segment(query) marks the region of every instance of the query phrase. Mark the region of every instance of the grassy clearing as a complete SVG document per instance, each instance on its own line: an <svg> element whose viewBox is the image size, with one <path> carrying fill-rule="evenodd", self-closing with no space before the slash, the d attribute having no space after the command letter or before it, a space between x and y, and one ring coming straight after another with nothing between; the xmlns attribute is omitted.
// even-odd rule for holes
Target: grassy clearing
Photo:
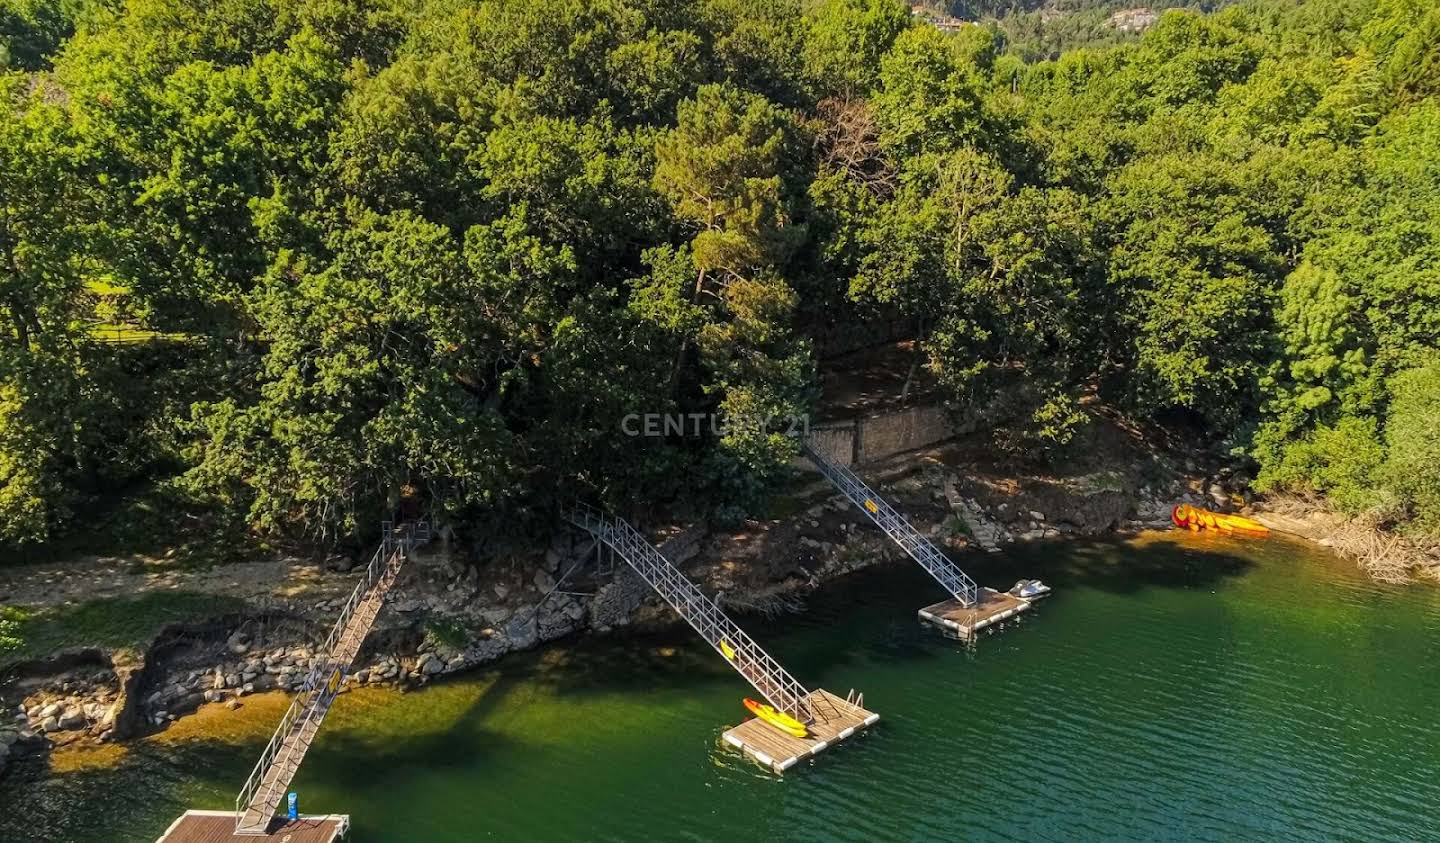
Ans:
<svg viewBox="0 0 1440 843"><path fill-rule="evenodd" d="M0 672L20 662L45 657L65 649L94 647L109 651L140 651L166 624L202 621L218 615L242 610L246 603L238 598L176 591L151 593L137 598L115 598L41 609L17 607L0 607L0 633L8 627L9 635L0 634Z"/></svg>
<svg viewBox="0 0 1440 843"><path fill-rule="evenodd" d="M454 649L462 648L473 639L473 633L460 618L440 616L428 618L425 623L425 637L433 645L439 645Z"/></svg>
<svg viewBox="0 0 1440 843"><path fill-rule="evenodd" d="M118 323L97 323L90 326L90 336L97 342L117 344L133 344L166 341L171 342L182 342L194 340L192 336L176 332L163 332L155 331L117 322Z"/></svg>

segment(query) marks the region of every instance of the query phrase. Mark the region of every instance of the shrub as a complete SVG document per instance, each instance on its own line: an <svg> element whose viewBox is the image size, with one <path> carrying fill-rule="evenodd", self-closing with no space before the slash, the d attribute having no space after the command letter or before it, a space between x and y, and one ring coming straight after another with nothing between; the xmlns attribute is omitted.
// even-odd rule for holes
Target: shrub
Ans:
<svg viewBox="0 0 1440 843"><path fill-rule="evenodd" d="M1391 382L1393 398L1385 429L1388 456L1381 472L1382 482L1392 489L1419 529L1432 533L1440 533L1440 363L1433 363L1424 367L1408 370L1394 377Z"/></svg>
<svg viewBox="0 0 1440 843"><path fill-rule="evenodd" d="M1265 463L1254 485L1262 492L1283 489L1325 492L1334 504L1346 512L1357 513L1379 507L1385 498L1374 486L1374 477L1384 458L1384 450L1380 440L1378 424L1374 418L1346 416L1333 425L1320 425L1300 438L1284 444L1278 451L1278 460Z"/></svg>

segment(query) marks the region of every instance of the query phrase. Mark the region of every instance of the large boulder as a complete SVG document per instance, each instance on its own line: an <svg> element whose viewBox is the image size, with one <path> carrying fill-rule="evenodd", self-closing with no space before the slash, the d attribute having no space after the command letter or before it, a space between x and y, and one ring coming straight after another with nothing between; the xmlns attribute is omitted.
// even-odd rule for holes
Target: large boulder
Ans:
<svg viewBox="0 0 1440 843"><path fill-rule="evenodd" d="M616 572L612 581L600 587L589 603L590 625L597 628L625 625L649 592L649 587L630 567L622 562L617 562Z"/></svg>
<svg viewBox="0 0 1440 843"><path fill-rule="evenodd" d="M86 728L87 724L87 719L83 710L78 705L65 710L58 718L58 729L61 731L74 731Z"/></svg>
<svg viewBox="0 0 1440 843"><path fill-rule="evenodd" d="M539 636L535 613L528 611L522 611L512 618L506 627L506 635L511 642L513 649L520 650L527 649L534 646L539 641Z"/></svg>

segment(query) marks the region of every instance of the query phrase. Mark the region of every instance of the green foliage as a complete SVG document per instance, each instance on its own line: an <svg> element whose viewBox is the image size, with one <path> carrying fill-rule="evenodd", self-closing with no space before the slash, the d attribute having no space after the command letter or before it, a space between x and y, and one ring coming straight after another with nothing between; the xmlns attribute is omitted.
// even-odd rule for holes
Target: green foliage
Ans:
<svg viewBox="0 0 1440 843"><path fill-rule="evenodd" d="M1374 483L1374 477L1385 456L1375 418L1345 416L1334 425L1320 424L1295 438L1285 440L1276 447L1273 454L1266 453L1257 487L1262 490L1283 489L1301 489L1326 493L1341 510L1356 513L1376 508L1384 502Z"/></svg>
<svg viewBox="0 0 1440 843"><path fill-rule="evenodd" d="M675 214L700 229L692 243L692 257L700 273L742 277L748 269L765 263L780 246L788 219L782 194L783 180L779 171L785 138L784 117L767 99L723 85L702 87L695 98L680 105L677 128L657 141L655 187L673 203Z"/></svg>
<svg viewBox="0 0 1440 843"><path fill-rule="evenodd" d="M65 4L52 0L3 0L0 4L0 71L9 68L33 71L47 67L54 52L73 31L73 24Z"/></svg>
<svg viewBox="0 0 1440 843"><path fill-rule="evenodd" d="M1386 486L1398 496L1398 504L1418 529L1435 533L1440 532L1440 362L1400 373L1393 380L1390 388L1394 397L1386 419L1385 437L1388 454L1380 475Z"/></svg>
<svg viewBox="0 0 1440 843"><path fill-rule="evenodd" d="M810 380L808 347L792 335L790 322L798 300L779 270L805 231L791 225L791 190L786 183L787 136L792 130L782 113L765 98L724 85L702 87L694 100L680 104L677 127L657 142L655 188L674 204L674 213L698 230L683 252L651 252L652 276L641 287L670 291L649 310L661 326L691 331L680 336L679 354L693 341L702 365L701 389L727 423L709 460L709 470L726 505L745 507L757 505L766 486L778 479L798 448L771 425L804 412ZM683 294L673 284L687 256L694 279Z"/></svg>
<svg viewBox="0 0 1440 843"><path fill-rule="evenodd" d="M1404 100L1418 100L1440 94L1440 8L1423 0L1381 0L1375 16L1369 21L1364 33L1370 48L1380 60L1381 72L1391 93Z"/></svg>
<svg viewBox="0 0 1440 843"><path fill-rule="evenodd" d="M75 501L74 478L99 459L105 444L97 432L103 410L93 399L106 388L102 373L86 370L91 362L81 319L90 232L84 224L93 196L78 176L85 159L63 111L47 101L47 85L28 86L19 74L0 74L0 292L4 325L0 332L0 535L13 542L39 542L67 518Z"/></svg>
<svg viewBox="0 0 1440 843"><path fill-rule="evenodd" d="M470 231L462 254L445 229L407 214L382 215L369 212L333 238L334 260L324 265L284 253L254 295L254 309L267 349L260 366L258 395L252 405L229 399L195 409L204 431L192 476L198 490L212 490L228 502L249 500L249 518L262 530L280 532L299 526L327 538L358 533L362 519L379 520L386 502L366 490L397 489L410 482L444 484L443 507L502 503L511 463L511 438L485 400L523 387L537 311L553 305L539 279L550 280L574 266L567 252L545 249L514 226L476 227ZM475 371L497 372L494 383L465 383ZM476 300L495 303L491 312L470 305ZM496 345L474 341L494 336Z"/></svg>
<svg viewBox="0 0 1440 843"><path fill-rule="evenodd" d="M1425 380L1419 375L1396 375L1435 358L1440 306L1440 172L1434 151L1440 148L1440 109L1430 101L1397 112L1378 123L1352 178L1333 185L1314 200L1328 211L1313 237L1306 242L1301 262L1285 281L1278 317L1286 349L1257 442L1257 454L1266 470L1261 477L1271 486L1299 486L1327 490L1337 485L1326 459L1313 457L1314 441L1335 427L1367 431L1352 437L1374 443L1362 450L1372 495L1341 493L1340 498L1351 510L1397 503L1433 531L1433 503L1425 504L1426 473L1410 461L1424 458L1415 413L1424 403ZM1382 462L1396 466L1392 428L1401 409L1411 421L1401 426L1411 470L1374 470ZM1361 471L1343 473L1358 485ZM1403 383L1407 401L1398 400Z"/></svg>
<svg viewBox="0 0 1440 843"><path fill-rule="evenodd" d="M906 172L894 198L876 211L863 235L868 250L850 287L853 296L900 308L929 324L929 367L954 399L979 408L1001 391L1018 395L1011 387L1022 378L1027 386L1016 410L1029 418L1004 431L1005 444L1017 447L1064 444L1084 418L1074 406L1079 381L1095 362L1087 347L1097 335L1080 321L1080 300L1093 295L1090 209L1085 199L1065 189L1015 188L1012 177L995 159L967 148L942 156L920 156L913 160L918 172Z"/></svg>
<svg viewBox="0 0 1440 843"><path fill-rule="evenodd" d="M1126 324L1135 339L1133 400L1148 410L1179 406L1194 409L1216 426L1232 426L1259 404L1259 378L1269 357L1271 298L1282 265L1270 237L1251 206L1251 197L1232 182L1233 167L1222 161L1193 154L1156 156L1130 165L1114 179L1110 201L1103 213L1116 238L1111 258L1112 280L1127 291Z"/></svg>
<svg viewBox="0 0 1440 843"><path fill-rule="evenodd" d="M903 156L942 151L962 144L985 146L988 126L982 104L984 96L984 75L994 57L994 44L986 31L976 30L963 38L944 34L927 26L905 30L881 61L879 78L881 89L873 98L881 145L894 154Z"/></svg>
<svg viewBox="0 0 1440 843"><path fill-rule="evenodd" d="M806 75L819 95L852 98L866 95L877 87L879 80L878 69L880 62L909 24L909 16L904 6L893 0L826 0L809 11L803 55Z"/></svg>
<svg viewBox="0 0 1440 843"><path fill-rule="evenodd" d="M0 606L0 658L10 651L20 649L22 642L19 633L19 611L7 606Z"/></svg>
<svg viewBox="0 0 1440 843"><path fill-rule="evenodd" d="M1119 4L1063 1L1040 23L1035 2L975 2L958 10L1007 20L943 33L892 0L417 0L210 0L131 0L125 4L13 0L0 9L0 98L0 539L55 547L77 514L133 485L170 490L174 508L267 536L355 542L409 490L461 523L519 533L548 523L555 498L587 494L628 509L699 500L724 517L756 510L796 451L782 427L815 400L815 342L873 316L915 324L924 362L947 403L996 417L998 442L1038 458L1072 443L1096 395L1153 418L1189 418L1199 439L1253 455L1264 487L1320 490L1351 510L1377 508L1435 530L1432 374L1440 327L1440 17L1421 0L1250 0L1211 14L1171 9L1144 35L1119 34L1103 21ZM622 420L640 413L719 413L730 425L690 440L623 436Z"/></svg>

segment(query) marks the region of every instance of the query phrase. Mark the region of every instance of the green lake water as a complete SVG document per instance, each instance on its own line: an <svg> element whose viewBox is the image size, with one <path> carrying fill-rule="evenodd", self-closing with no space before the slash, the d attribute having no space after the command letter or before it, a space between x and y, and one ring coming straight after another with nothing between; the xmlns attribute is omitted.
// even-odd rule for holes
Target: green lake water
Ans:
<svg viewBox="0 0 1440 843"><path fill-rule="evenodd" d="M296 782L303 811L350 813L353 841L588 840L890 840L1307 839L1440 840L1440 588L1377 586L1344 561L1289 541L1247 542L1169 532L1126 542L1058 544L960 560L983 584L1008 585L1021 575L1045 577L1058 593L1022 622L967 647L919 626L914 611L942 596L918 567L886 565L812 595L805 615L741 622L802 681L841 694L856 687L882 719L871 731L778 778L721 744L721 733L745 715L739 700L751 690L683 626L660 635L595 638L560 645L416 692L369 691L342 696ZM0 780L0 840L153 841L185 807L228 808L284 702L255 697L239 712L210 711L183 720L165 734L121 747L66 751L18 766Z"/></svg>

